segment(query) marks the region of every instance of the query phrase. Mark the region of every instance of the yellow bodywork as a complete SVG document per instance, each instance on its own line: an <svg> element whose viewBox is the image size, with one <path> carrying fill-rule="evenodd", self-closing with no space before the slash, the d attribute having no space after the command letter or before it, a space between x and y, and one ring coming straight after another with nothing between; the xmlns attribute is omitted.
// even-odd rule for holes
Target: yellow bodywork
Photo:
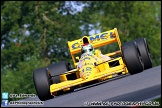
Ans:
<svg viewBox="0 0 162 108"><path fill-rule="evenodd" d="M68 71L63 74L60 75L61 82L59 83L55 83L51 85L50 86L50 91L51 95L55 95L59 90L67 91L71 89L71 87L78 87L82 86L82 84L95 80L102 81L113 77L119 74L119 73L123 74L127 74L128 72L128 71L124 62L123 61L122 57L118 57L110 60L108 61L103 61L99 59L98 58L97 56L99 52L99 50L95 50L95 55L92 55L94 56L88 54L82 58L79 59L84 59L85 62L82 63L82 67L81 68L77 68L79 56L75 56L81 52L81 46L84 44L83 39L83 38L87 38L88 42L90 43L96 48L107 45L113 43L117 42L119 47L119 50L117 51L105 54L105 55L109 56L113 56L117 54L121 54L121 44L117 29L115 27L114 29L104 32L90 36L83 36L82 38L72 41L68 41L68 45L70 52L75 68L74 70ZM72 74L76 76L76 79L72 80L68 80L67 76L69 75ZM111 66L111 63L116 63L119 65L113 66L115 67Z"/></svg>

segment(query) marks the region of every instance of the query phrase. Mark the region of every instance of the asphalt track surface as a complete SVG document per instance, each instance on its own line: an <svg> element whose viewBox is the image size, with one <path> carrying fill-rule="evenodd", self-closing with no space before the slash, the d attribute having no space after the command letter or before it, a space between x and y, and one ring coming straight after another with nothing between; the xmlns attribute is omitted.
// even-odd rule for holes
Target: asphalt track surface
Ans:
<svg viewBox="0 0 162 108"><path fill-rule="evenodd" d="M55 97L52 99L46 101L45 100L43 105L32 105L32 107L79 107L90 106L89 104L93 102L101 102L116 101L131 101L129 102L136 101L149 101L155 98L160 97L161 97L161 65L160 65L147 70L144 70L143 72L133 75L128 75L122 76L96 84L90 86L77 89L73 92L59 96ZM38 98L38 97L34 98L29 98L21 100L22 101L40 101ZM26 106L26 105L8 105L11 107L21 107L25 106L25 107L30 107L31 105Z"/></svg>

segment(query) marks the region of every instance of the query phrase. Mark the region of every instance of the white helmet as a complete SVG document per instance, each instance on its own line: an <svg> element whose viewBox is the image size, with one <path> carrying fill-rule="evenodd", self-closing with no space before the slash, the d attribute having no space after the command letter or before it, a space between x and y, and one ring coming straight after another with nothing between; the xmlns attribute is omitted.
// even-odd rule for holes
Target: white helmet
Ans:
<svg viewBox="0 0 162 108"><path fill-rule="evenodd" d="M81 51L83 52L81 53L92 52L90 53L94 54L94 47L90 44L87 44L83 45Z"/></svg>

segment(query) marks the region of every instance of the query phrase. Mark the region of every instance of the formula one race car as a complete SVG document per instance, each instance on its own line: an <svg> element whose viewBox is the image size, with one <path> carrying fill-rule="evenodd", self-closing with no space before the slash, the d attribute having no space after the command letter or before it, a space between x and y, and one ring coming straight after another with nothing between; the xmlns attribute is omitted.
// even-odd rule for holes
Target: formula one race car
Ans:
<svg viewBox="0 0 162 108"><path fill-rule="evenodd" d="M117 28L114 28L114 29L104 32L90 36L83 36L82 38L72 41L68 41L68 44L70 52L74 65L75 68L71 68L71 66L69 62L63 61L55 63L43 68L41 68L34 70L33 75L34 83L39 99L43 101L50 99L61 94L70 92L74 91L74 89L84 86L87 84L92 84L92 83L101 81L109 79L118 75L125 74L130 74L132 75L141 72L145 69L147 69L152 67L152 62L150 53L148 45L145 38L139 38L132 41L121 44L121 42L118 33ZM83 60L84 58L84 64L80 67L82 68L78 68L78 63L81 58L79 58L78 55L81 51L81 46L86 43L90 43L95 47L93 48L98 48L102 46L109 45L113 43L117 43L118 44L118 48L119 50L110 53L104 54L110 57L115 55L119 55L118 56L106 61L97 61L96 57L97 57L98 50L95 51L95 55L93 56L89 54L85 55L87 56L82 57Z"/></svg>

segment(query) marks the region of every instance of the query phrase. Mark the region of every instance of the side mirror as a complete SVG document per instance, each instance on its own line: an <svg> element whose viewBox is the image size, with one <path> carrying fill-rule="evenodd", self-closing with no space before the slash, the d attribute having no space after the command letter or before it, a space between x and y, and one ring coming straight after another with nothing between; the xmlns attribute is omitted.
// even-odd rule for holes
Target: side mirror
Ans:
<svg viewBox="0 0 162 108"><path fill-rule="evenodd" d="M79 61L79 57L77 57L79 56L75 57L77 61Z"/></svg>

